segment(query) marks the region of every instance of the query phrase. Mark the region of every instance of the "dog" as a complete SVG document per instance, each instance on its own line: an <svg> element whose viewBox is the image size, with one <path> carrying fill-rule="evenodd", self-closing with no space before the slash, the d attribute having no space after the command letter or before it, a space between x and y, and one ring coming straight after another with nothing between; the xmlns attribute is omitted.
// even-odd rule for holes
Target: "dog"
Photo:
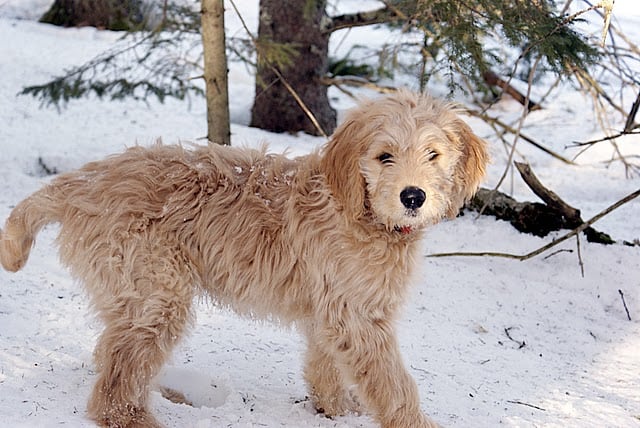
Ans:
<svg viewBox="0 0 640 428"><path fill-rule="evenodd" d="M315 408L329 417L364 408L385 428L421 428L438 426L421 411L417 386L404 366L395 332L394 324L405 298L425 227L455 216L483 180L488 157L486 143L474 134L453 105L425 94L402 91L390 96L364 101L350 112L326 144L310 154L293 159L261 150L218 146L190 147L157 144L147 148L136 147L61 175L15 206L0 233L0 262L8 272L23 268L39 229L54 221L61 224L58 241L61 260L85 287L91 303L104 327L95 349L97 380L88 403L88 416L104 427L161 427L148 409L150 383L193 322L193 302L203 295L248 317L278 320L296 326L308 343L303 373Z"/></svg>

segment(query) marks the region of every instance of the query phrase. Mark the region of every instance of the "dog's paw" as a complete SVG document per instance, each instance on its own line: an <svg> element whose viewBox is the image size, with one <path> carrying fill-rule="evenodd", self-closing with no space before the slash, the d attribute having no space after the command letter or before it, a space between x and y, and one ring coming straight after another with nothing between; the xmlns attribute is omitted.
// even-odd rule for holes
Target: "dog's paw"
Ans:
<svg viewBox="0 0 640 428"><path fill-rule="evenodd" d="M315 396L311 398L316 411L330 418L338 416L343 416L350 413L360 414L363 410L362 406L354 395L350 391L346 391L338 396L323 397Z"/></svg>

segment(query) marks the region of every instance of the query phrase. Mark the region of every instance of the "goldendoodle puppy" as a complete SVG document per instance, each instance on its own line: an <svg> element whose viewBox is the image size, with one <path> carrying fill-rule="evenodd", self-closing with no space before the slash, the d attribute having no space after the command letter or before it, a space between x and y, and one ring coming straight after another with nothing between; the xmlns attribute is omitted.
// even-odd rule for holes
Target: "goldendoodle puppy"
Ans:
<svg viewBox="0 0 640 428"><path fill-rule="evenodd" d="M326 145L315 153L294 159L257 150L213 146L188 149L178 146L136 147L58 177L15 207L0 234L0 260L5 269L15 272L24 266L37 233L47 223L60 222L59 243L61 260L84 285L104 326L95 351L97 381L88 405L89 416L105 427L160 427L148 410L149 384L192 322L192 303L200 294L250 317L274 318L293 324L305 334L308 346L304 373L314 405L328 416L339 415L361 405L384 427L420 428L436 426L421 412L417 386L403 365L393 325L407 292L407 287L424 227L457 214L466 199L473 195L483 176L487 159L485 143L474 135L451 105L433 98L403 91L385 98L365 102L351 112Z"/></svg>

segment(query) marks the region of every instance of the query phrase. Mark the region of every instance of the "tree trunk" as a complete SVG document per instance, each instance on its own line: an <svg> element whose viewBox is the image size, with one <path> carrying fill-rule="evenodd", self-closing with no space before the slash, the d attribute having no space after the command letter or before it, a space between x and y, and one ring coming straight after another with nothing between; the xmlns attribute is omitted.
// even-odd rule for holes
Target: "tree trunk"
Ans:
<svg viewBox="0 0 640 428"><path fill-rule="evenodd" d="M145 15L143 0L55 0L50 9L41 17L40 22L66 27L92 26L98 28L120 31L125 30L129 31L141 29L144 25Z"/></svg>
<svg viewBox="0 0 640 428"><path fill-rule="evenodd" d="M228 73L225 46L224 19L224 0L201 0L202 14L201 30L204 53L204 77L206 85L207 119L208 130L207 137L209 142L225 145L230 145L230 124L228 100L228 82L227 77Z"/></svg>
<svg viewBox="0 0 640 428"><path fill-rule="evenodd" d="M336 113L330 105L326 86L320 82L328 67L328 45L330 33L322 31L322 21L325 16L326 0L294 0L286 2L286 7L281 0L260 0L260 18L258 40L273 43L286 43L294 46L299 54L293 60L293 65L279 71L286 82L281 80L273 64L266 61L265 55L258 50L258 66L256 80L256 94L252 111L251 125L274 132L295 132L302 131L314 135L322 135L291 92L290 88L298 95L301 101L316 119L325 134L330 134L336 127Z"/></svg>

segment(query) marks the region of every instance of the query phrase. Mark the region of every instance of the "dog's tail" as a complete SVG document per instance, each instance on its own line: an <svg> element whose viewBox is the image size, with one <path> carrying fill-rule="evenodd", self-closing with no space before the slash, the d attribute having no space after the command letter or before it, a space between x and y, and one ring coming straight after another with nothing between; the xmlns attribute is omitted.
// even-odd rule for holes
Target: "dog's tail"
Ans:
<svg viewBox="0 0 640 428"><path fill-rule="evenodd" d="M60 220L60 205L56 203L52 195L53 186L49 185L38 191L19 203L12 211L6 222L4 229L0 229L0 262L6 271L16 272L21 269L27 260L36 235L43 226Z"/></svg>

